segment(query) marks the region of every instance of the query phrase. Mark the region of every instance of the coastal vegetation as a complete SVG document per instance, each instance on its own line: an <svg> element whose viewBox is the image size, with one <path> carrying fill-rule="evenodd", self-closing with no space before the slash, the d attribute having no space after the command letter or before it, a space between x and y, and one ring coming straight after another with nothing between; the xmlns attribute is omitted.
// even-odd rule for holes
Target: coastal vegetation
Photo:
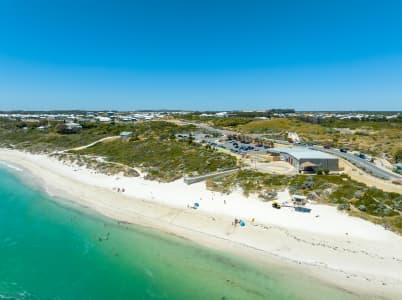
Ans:
<svg viewBox="0 0 402 300"><path fill-rule="evenodd" d="M206 116L195 113L190 114L180 115L176 115L173 117L187 121L206 123L213 126L222 127L229 127L233 128L239 125L247 124L248 123L253 121L254 119L250 117L238 116L234 116L222 118L218 118L213 116Z"/></svg>
<svg viewBox="0 0 402 300"><path fill-rule="evenodd" d="M187 141L176 140L173 135L162 139L153 137L132 139L127 142L119 140L101 143L89 148L78 151L71 151L84 155L94 155L104 157L107 161L111 161L121 163L131 167L137 167L145 173L147 179L169 182L180 178L186 175L200 175L235 166L236 164L236 159L229 155L214 150L195 143L191 143Z"/></svg>
<svg viewBox="0 0 402 300"><path fill-rule="evenodd" d="M136 131L132 138L138 136L149 137L151 136L163 139L173 135L179 132L190 132L195 128L192 126L179 126L166 122L152 122L126 123L109 123L81 122L82 129L76 132L64 131L65 122L61 122L42 120L40 121L26 122L3 119L0 122L0 146L26 150L32 152L51 152L57 150L63 150L83 146L89 144L105 137L114 136L119 136L120 132L127 131L129 132Z"/></svg>
<svg viewBox="0 0 402 300"><path fill-rule="evenodd" d="M146 173L146 178L168 182L187 175L199 175L235 166L237 160L229 155L195 143L191 139L184 141L176 138L176 134L190 134L195 130L195 126L179 126L170 122L158 121L131 123L127 124L123 123L82 123L82 129L74 133L65 133L63 129L65 124L61 122L32 122L2 121L0 129L0 140L2 146L29 151L35 153L49 153L62 150L71 149L89 144L105 137L117 136L124 131L132 133L127 140L117 139L106 141L80 151L70 151L70 156L64 153L59 155L60 159L71 161L86 165L108 174L119 172L136 176L134 167Z"/></svg>
<svg viewBox="0 0 402 300"><path fill-rule="evenodd" d="M401 160L402 142L402 119L399 118L390 120L383 118L373 120L369 119L345 119L327 118L321 119L309 116L304 116L281 118L273 116L269 111L265 115L243 114L238 113L221 118L210 116L202 116L199 114L190 114L178 117L185 120L190 120L209 124L210 125L237 131L247 134L261 134L268 138L287 140L287 132L296 132L305 143L311 143L362 152L374 156L382 156L384 153L388 160L393 162L397 162Z"/></svg>
<svg viewBox="0 0 402 300"><path fill-rule="evenodd" d="M296 132L302 138L303 142L325 145L338 148L343 148L351 150L363 152L370 155L379 156L384 153L388 156L390 160L394 160L399 150L402 149L402 120L389 121L387 120L377 121L343 120L327 120L320 122L313 122L303 118L275 118L267 120L256 120L237 127L238 130L247 133L257 133L266 135L268 137L278 137L287 138L286 132Z"/></svg>
<svg viewBox="0 0 402 300"><path fill-rule="evenodd" d="M339 120L331 119L319 122L314 122L301 118L276 118L268 120L257 120L237 127L238 130L247 133L259 133L274 137L281 136L286 139L286 133L290 131L298 133L303 142L331 146L331 147L342 148L365 153L374 156L382 156L383 153L388 156L390 161L395 161L398 154L402 147L402 120L388 121L389 120L376 121L352 120Z"/></svg>
<svg viewBox="0 0 402 300"><path fill-rule="evenodd" d="M6 147L29 151L35 153L43 153L76 147L91 143L99 139L112 135L118 134L120 128L117 128L109 124L98 124L94 125L88 124L83 124L81 132L74 134L64 134L60 132L60 125L65 124L62 122L49 122L45 121L37 122L24 122L7 120L3 119L0 123L0 144L2 147Z"/></svg>
<svg viewBox="0 0 402 300"><path fill-rule="evenodd" d="M51 156L56 158L61 161L69 165L76 167L85 167L96 171L103 174L110 175L123 175L127 177L137 177L140 175L137 169L120 163L110 162L101 157L87 156L78 154L62 153L53 153Z"/></svg>
<svg viewBox="0 0 402 300"><path fill-rule="evenodd" d="M304 195L310 200L320 203L334 205L338 209L383 225L396 231L402 234L402 195L395 193L388 193L375 188L368 187L361 183L355 181L346 175L314 175L310 176L300 175L291 176L267 174L251 170L241 170L241 171L216 178L209 179L207 182L207 187L212 190L224 193L230 193L237 189L241 189L246 196L253 194L257 195L263 201L269 201L275 199L278 191L288 188L290 193Z"/></svg>

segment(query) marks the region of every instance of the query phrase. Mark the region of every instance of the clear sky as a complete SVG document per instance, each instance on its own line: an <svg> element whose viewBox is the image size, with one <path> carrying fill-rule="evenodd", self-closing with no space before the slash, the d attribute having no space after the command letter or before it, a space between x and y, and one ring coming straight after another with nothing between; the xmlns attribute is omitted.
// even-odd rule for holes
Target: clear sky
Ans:
<svg viewBox="0 0 402 300"><path fill-rule="evenodd" d="M13 109L122 109L187 109L210 110L292 108L299 110L402 110L402 1L339 0L333 1L239 0L190 0L96 1L76 0L62 1L52 0L44 1L0 0L0 110Z"/></svg>

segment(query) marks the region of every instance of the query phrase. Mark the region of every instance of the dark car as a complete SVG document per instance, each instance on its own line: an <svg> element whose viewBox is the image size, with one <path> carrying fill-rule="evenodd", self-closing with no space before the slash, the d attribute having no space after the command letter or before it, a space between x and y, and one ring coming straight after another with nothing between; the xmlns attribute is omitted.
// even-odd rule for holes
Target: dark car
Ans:
<svg viewBox="0 0 402 300"><path fill-rule="evenodd" d="M342 149L341 147L340 152L347 153L347 149L343 148Z"/></svg>

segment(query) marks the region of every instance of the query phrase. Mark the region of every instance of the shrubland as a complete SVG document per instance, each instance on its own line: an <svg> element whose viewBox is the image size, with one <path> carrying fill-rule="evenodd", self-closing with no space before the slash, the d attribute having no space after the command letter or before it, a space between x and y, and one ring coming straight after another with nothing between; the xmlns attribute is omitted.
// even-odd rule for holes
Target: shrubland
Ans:
<svg viewBox="0 0 402 300"><path fill-rule="evenodd" d="M263 201L273 200L278 192L288 187L290 194L298 194L307 196L308 199L318 203L333 205L338 209L353 215L358 216L391 228L397 232L402 233L402 195L395 193L389 193L375 188L369 187L361 183L354 181L347 175L297 175L291 176L267 174L251 170L242 170L235 173L207 180L207 187L212 190L224 193L230 193L239 188L246 196L253 194L256 195Z"/></svg>

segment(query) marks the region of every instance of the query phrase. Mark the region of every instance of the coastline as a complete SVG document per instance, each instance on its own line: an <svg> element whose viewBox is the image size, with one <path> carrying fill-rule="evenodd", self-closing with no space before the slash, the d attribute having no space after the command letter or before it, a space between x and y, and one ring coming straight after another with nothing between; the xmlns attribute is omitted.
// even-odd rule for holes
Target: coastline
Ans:
<svg viewBox="0 0 402 300"><path fill-rule="evenodd" d="M402 294L399 287L402 283L400 272L402 265L402 238L397 235L369 222L340 213L335 208L323 205L310 205L313 209L312 214L301 214L287 209L275 210L269 204L252 197L246 198L238 191L230 195L223 195L206 190L204 182L188 186L180 180L169 184L149 181L139 178L103 175L81 167L66 165L53 158L43 155L36 155L10 150L0 150L0 159L27 170L45 184L47 192L54 196L66 199L116 220L153 228L157 230L184 238L205 246L239 255L253 262L281 265L285 268L292 268L308 273L324 282L370 298L400 298ZM245 220L246 224L245 228L233 227L231 223L235 217ZM196 210L186 208L195 202L200 202L200 208ZM125 188L124 193L116 191L112 188ZM250 224L251 217L256 219L255 225Z"/></svg>

